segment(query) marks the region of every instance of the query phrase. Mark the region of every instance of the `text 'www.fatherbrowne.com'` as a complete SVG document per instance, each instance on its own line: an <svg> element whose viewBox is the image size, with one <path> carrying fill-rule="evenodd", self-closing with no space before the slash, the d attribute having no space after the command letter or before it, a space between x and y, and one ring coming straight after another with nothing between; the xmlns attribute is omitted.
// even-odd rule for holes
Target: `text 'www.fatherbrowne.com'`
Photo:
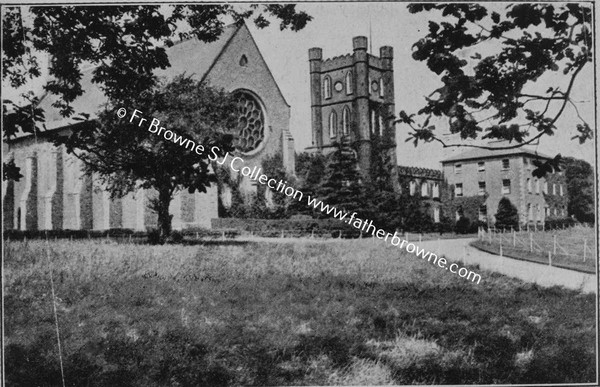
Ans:
<svg viewBox="0 0 600 387"><path fill-rule="evenodd" d="M274 191L282 193L291 198L301 202L305 201L308 206L334 217L374 237L388 241L394 246L405 248L407 252L413 254L439 267L468 280L479 283L481 279L480 275L454 263L449 264L446 259L423 249L401 238L396 232L392 234L376 227L371 220L356 218L357 212L351 214L322 202L288 185L286 181L273 179L263 174L261 168L244 166L245 162L241 157L230 155L229 151L221 159L216 156L221 153L219 147L213 145L208 156L209 160L213 161L220 165L228 163L231 170L267 186ZM160 120L153 118L149 120L140 115L141 111L134 109L129 120L132 124L136 118L139 128L146 122L148 126L148 131L159 136L163 136L165 140L173 142L189 150L201 155L208 151L202 144L198 144L182 135L160 126ZM121 107L117 111L117 117L124 118L127 114L127 110Z"/></svg>

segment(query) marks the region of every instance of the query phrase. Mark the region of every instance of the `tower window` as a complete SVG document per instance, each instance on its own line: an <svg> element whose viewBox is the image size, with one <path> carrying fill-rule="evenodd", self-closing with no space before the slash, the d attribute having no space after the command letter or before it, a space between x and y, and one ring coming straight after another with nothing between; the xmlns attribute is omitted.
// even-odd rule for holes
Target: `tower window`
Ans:
<svg viewBox="0 0 600 387"><path fill-rule="evenodd" d="M349 109L346 105L343 110L342 115L342 132L345 137L349 134L349 129L350 113Z"/></svg>
<svg viewBox="0 0 600 387"><path fill-rule="evenodd" d="M382 99L384 96L384 83L383 78L380 78L379 83L379 95Z"/></svg>
<svg viewBox="0 0 600 387"><path fill-rule="evenodd" d="M379 134L381 137L383 134L384 126L383 117L380 115L378 115Z"/></svg>
<svg viewBox="0 0 600 387"><path fill-rule="evenodd" d="M325 76L323 83L323 94L325 99L330 99L331 97L331 79L329 76Z"/></svg>
<svg viewBox="0 0 600 387"><path fill-rule="evenodd" d="M337 115L334 110L330 113L329 120L329 134L330 138L335 138L337 135Z"/></svg>
<svg viewBox="0 0 600 387"><path fill-rule="evenodd" d="M376 133L376 122L377 124L376 118L376 114L374 110L371 110L371 133L374 134Z"/></svg>
<svg viewBox="0 0 600 387"><path fill-rule="evenodd" d="M353 75L352 71L348 71L346 75L345 80L346 94L349 95L353 94Z"/></svg>
<svg viewBox="0 0 600 387"><path fill-rule="evenodd" d="M481 172L485 171L485 162L478 162L478 171Z"/></svg>
<svg viewBox="0 0 600 387"><path fill-rule="evenodd" d="M248 63L248 59L247 59L246 55L242 55L239 61L239 65L243 67L246 67Z"/></svg>
<svg viewBox="0 0 600 387"><path fill-rule="evenodd" d="M510 163L509 159L503 159L502 162L502 169L506 170L510 168Z"/></svg>
<svg viewBox="0 0 600 387"><path fill-rule="evenodd" d="M454 164L454 172L458 174L459 173L461 173L462 169L462 164Z"/></svg>

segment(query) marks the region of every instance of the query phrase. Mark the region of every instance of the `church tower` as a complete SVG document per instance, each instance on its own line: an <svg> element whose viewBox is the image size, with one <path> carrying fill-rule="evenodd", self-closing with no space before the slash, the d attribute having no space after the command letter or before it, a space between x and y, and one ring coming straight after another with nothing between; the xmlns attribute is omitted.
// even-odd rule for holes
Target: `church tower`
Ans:
<svg viewBox="0 0 600 387"><path fill-rule="evenodd" d="M369 178L374 157L385 156L377 153L385 152L394 173L397 165L396 156L395 130L394 117L395 111L393 69L393 48L389 46L380 47L379 57L369 54L367 37L359 36L353 38L353 53L323 60L322 48L309 48L312 126L312 145L306 151L329 153L335 149L335 143L346 137L356 152L360 169L364 177ZM393 181L398 181L395 173Z"/></svg>

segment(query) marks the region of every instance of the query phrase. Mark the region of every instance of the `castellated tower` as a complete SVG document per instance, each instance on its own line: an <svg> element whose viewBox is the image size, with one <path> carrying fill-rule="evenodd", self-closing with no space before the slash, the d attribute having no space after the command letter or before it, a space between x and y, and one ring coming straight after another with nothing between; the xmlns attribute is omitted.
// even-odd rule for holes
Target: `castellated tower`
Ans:
<svg viewBox="0 0 600 387"><path fill-rule="evenodd" d="M397 163L396 158L395 128L394 119L395 111L393 69L393 49L389 46L380 47L380 57L367 53L368 43L366 36L353 37L353 53L323 60L321 48L309 48L312 125L312 145L306 151L329 153L335 149L334 143L344 137L348 138L356 152L360 169L365 177L369 178L373 159L376 155L374 145L376 139L378 144L386 144L383 151L381 147L376 152L387 152L389 161L395 172Z"/></svg>

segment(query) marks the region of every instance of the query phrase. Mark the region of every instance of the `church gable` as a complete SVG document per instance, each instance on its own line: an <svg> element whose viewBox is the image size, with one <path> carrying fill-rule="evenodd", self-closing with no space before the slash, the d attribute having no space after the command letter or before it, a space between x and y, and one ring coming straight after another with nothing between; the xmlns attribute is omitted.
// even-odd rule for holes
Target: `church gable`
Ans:
<svg viewBox="0 0 600 387"><path fill-rule="evenodd" d="M223 49L204 78L211 84L215 86L222 87L229 91L244 87L258 94L262 94L272 102L282 103L289 107L270 70L252 36L247 26L243 24L239 28Z"/></svg>

